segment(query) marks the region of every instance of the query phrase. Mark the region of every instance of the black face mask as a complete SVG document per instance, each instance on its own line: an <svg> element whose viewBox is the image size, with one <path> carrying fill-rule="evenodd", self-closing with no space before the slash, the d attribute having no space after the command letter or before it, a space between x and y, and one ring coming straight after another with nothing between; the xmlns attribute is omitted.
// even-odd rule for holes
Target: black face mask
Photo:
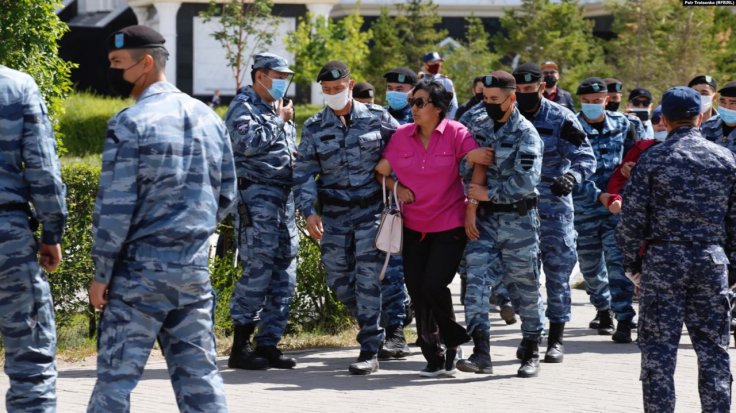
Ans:
<svg viewBox="0 0 736 413"><path fill-rule="evenodd" d="M108 83L112 92L122 97L126 98L130 96L135 84L124 79L124 75L126 71L140 63L144 59L142 59L127 68L123 69L117 68L108 68L107 77Z"/></svg>
<svg viewBox="0 0 736 413"><path fill-rule="evenodd" d="M505 116L506 112L501 109L501 105L506 101L499 103L484 103L485 108L486 112L491 119L497 122Z"/></svg>
<svg viewBox="0 0 736 413"><path fill-rule="evenodd" d="M541 98L538 91L534 92L528 93L516 93L518 108L523 112L531 112L535 110L539 105Z"/></svg>
<svg viewBox="0 0 736 413"><path fill-rule="evenodd" d="M619 109L620 105L620 102L615 102L609 101L606 105L605 109L609 111L611 111L615 112Z"/></svg>
<svg viewBox="0 0 736 413"><path fill-rule="evenodd" d="M554 76L550 75L546 76L545 75L544 79L547 88L550 88L556 85L557 81L557 80Z"/></svg>

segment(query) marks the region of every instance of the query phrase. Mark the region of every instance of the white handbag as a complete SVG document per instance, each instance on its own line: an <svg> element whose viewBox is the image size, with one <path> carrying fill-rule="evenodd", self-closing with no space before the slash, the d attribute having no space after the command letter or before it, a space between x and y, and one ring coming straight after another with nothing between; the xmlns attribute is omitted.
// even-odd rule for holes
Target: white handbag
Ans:
<svg viewBox="0 0 736 413"><path fill-rule="evenodd" d="M386 258L380 274L379 279L383 280L389 261L391 255L397 255L401 253L403 241L403 225L399 202L397 196L398 181L395 181L393 190L391 195L386 196L386 178L384 175L382 185L383 193L384 207L374 244L377 249L387 253Z"/></svg>

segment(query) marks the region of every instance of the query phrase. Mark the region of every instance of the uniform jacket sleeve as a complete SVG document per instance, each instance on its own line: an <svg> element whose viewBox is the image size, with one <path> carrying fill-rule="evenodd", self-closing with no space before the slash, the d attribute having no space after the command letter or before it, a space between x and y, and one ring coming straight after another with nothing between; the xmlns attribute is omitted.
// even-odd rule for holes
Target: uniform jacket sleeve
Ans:
<svg viewBox="0 0 736 413"><path fill-rule="evenodd" d="M649 169L647 164L643 162L633 170L626 193L626 200L623 204L620 221L616 233L616 239L624 259L624 267L627 272L639 272L641 268L636 268L637 257L641 244L646 238L646 233L649 221L650 201L651 189L649 185Z"/></svg>
<svg viewBox="0 0 736 413"><path fill-rule="evenodd" d="M60 244L67 216L67 208L65 200L66 187L61 178L60 165L56 152L56 144L52 127L48 119L46 107L42 100L39 90L34 81L30 80L24 94L23 109L22 144L22 155L25 166L24 171L24 179L30 186L31 197L39 220L43 224L42 235L42 242L49 245Z"/></svg>
<svg viewBox="0 0 736 413"><path fill-rule="evenodd" d="M232 141L233 150L246 156L250 156L262 153L268 150L271 145L279 139L282 139L285 133L283 120L277 116L269 117L269 120L257 113L257 109L248 101L241 101L236 104L227 116L226 124Z"/></svg>
<svg viewBox="0 0 736 413"><path fill-rule="evenodd" d="M96 202L93 220L94 243L92 255L95 266L95 280L105 284L109 283L115 262L118 258L125 244L137 202L137 179L139 164L139 133L135 124L122 113L117 116L110 124L106 141L100 180L100 186Z"/></svg>
<svg viewBox="0 0 736 413"><path fill-rule="evenodd" d="M573 175L578 183L586 180L595 172L597 163L595 155L587 136L578 120L573 114L569 114L566 118L561 129L560 134L561 139L557 139L558 149L560 154L571 162L569 173Z"/></svg>
<svg viewBox="0 0 736 413"><path fill-rule="evenodd" d="M237 186L236 173L231 142L226 128L223 127L223 145L219 195L217 217L219 223L229 214L231 210L237 203Z"/></svg>
<svg viewBox="0 0 736 413"><path fill-rule="evenodd" d="M539 136L537 131L533 127L529 127L520 132L522 134L518 148L516 152L513 167L513 173L500 182L500 185L493 185L489 187L488 196L492 202L500 202L501 200L510 199L518 201L533 193L540 180L543 154L543 142Z"/></svg>
<svg viewBox="0 0 736 413"><path fill-rule="evenodd" d="M320 171L320 166L319 159L316 153L312 135L306 124L302 131L302 137L298 149L298 153L294 171L295 193L295 203L297 208L305 218L315 214L314 204L317 198L317 184L314 178Z"/></svg>
<svg viewBox="0 0 736 413"><path fill-rule="evenodd" d="M385 144L389 141L391 137L398 128L400 126L397 120L391 116L387 110L384 110L382 115L381 122L381 136Z"/></svg>
<svg viewBox="0 0 736 413"><path fill-rule="evenodd" d="M725 251L728 257L729 263L729 283L732 283L736 277L736 184L733 184L729 196L729 202L726 219L725 220L727 241Z"/></svg>

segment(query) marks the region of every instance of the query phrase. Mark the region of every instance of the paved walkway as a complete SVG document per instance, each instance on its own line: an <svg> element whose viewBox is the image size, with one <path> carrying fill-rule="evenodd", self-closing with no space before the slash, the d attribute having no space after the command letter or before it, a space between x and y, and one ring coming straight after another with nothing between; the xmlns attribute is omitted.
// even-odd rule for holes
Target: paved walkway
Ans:
<svg viewBox="0 0 736 413"><path fill-rule="evenodd" d="M239 371L228 369L226 358L220 358L230 411L251 413L266 412L473 412L636 412L642 410L639 371L640 356L635 344L624 345L613 343L609 336L599 336L586 327L594 312L584 291L574 290L573 295L573 319L566 331L566 356L563 364L542 364L539 378L522 379L515 376L518 365L514 353L520 339L519 324L507 327L496 314L492 315L492 354L495 375L479 375L460 373L455 378L423 379L416 374L425 364L417 348L413 348L414 354L405 360L381 362L379 373L368 376L349 376L346 368L358 354L357 348L319 349L289 353L299 360L298 368L290 371ZM132 396L132 412L178 412L168 378L165 362L158 355L149 361L144 376ZM65 413L84 412L94 383L94 364L61 368L58 382L58 411ZM680 348L676 375L678 412L700 412L697 388L697 362L689 340L685 332ZM459 289L457 279L454 285L457 316L463 316L457 293ZM3 394L7 388L7 377L0 374L0 390ZM466 355L470 354L472 345L464 345Z"/></svg>

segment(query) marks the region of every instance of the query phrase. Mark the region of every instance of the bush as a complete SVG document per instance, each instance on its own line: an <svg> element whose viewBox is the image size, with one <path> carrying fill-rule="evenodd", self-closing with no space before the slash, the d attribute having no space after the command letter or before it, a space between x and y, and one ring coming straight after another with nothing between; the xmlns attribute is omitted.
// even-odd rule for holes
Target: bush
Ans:
<svg viewBox="0 0 736 413"><path fill-rule="evenodd" d="M132 99L122 99L98 96L87 93L81 93L70 96L65 102L65 112L60 119L60 131L63 137L63 141L67 154L71 156L83 156L91 154L101 154L106 136L107 121L117 112L133 103Z"/></svg>

